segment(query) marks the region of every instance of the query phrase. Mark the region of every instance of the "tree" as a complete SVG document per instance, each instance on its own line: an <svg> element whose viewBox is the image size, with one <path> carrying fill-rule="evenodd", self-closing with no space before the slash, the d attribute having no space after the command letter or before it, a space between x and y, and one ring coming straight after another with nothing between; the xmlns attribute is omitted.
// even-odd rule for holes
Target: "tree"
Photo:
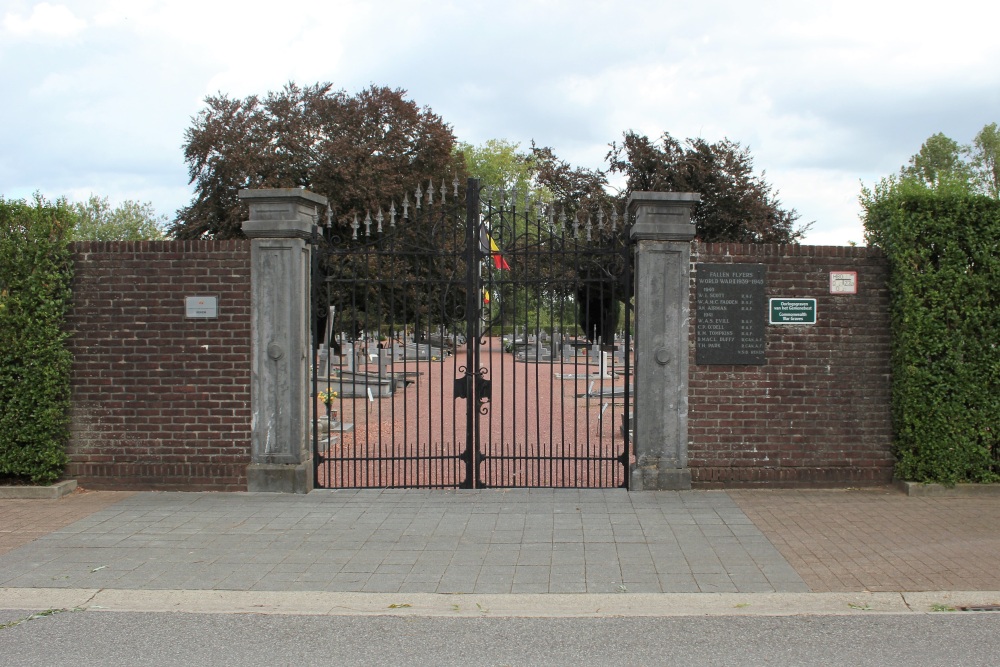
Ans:
<svg viewBox="0 0 1000 667"><path fill-rule="evenodd" d="M971 152L969 147L960 145L955 141L942 133L936 133L925 141L918 152L910 158L909 164L901 169L900 174L901 178L917 180L932 188L936 187L946 182L957 182L971 185L973 173L970 165L966 162L966 158Z"/></svg>
<svg viewBox="0 0 1000 667"><path fill-rule="evenodd" d="M701 201L692 212L699 240L709 242L776 243L796 243L804 236L810 225L795 227L799 216L795 209L784 209L771 185L766 182L762 172L759 176L754 173L753 160L748 148L728 139L711 144L700 138L689 139L683 144L665 132L657 142L635 132L625 132L621 145L613 142L607 157L610 173L618 172L626 177L626 194L635 191L683 191L701 193Z"/></svg>
<svg viewBox="0 0 1000 667"><path fill-rule="evenodd" d="M566 216L567 220L585 224L603 215L607 221L602 229L592 229L591 240L567 238L565 248L573 253L565 257L578 277L578 287L574 296L578 322L589 340L610 343L618 331L623 303L631 298L626 286L630 276L630 263L620 261L625 255L614 252L614 248L625 249L624 198L608 192L606 174L602 171L575 167L557 157L551 148L532 145L532 153L538 168L538 182L554 194L562 215ZM617 229L611 229L610 218L613 211L619 211L621 223Z"/></svg>
<svg viewBox="0 0 1000 667"><path fill-rule="evenodd" d="M70 208L77 218L76 222L71 232L71 240L78 241L90 240L101 241L159 240L163 238L163 229L167 222L166 216L158 216L150 202L141 203L127 199L113 209L107 197L91 195L87 201L73 203Z"/></svg>
<svg viewBox="0 0 1000 667"><path fill-rule="evenodd" d="M478 146L463 142L457 145L457 151L461 153L469 175L480 180L480 184L489 192L503 190L526 194L532 201L551 202L553 198L552 193L538 183L538 166L535 158L532 154L519 151L520 144L502 139L491 139Z"/></svg>
<svg viewBox="0 0 1000 667"><path fill-rule="evenodd" d="M927 188L937 190L944 188L984 195L996 199L1000 199L1000 132L996 123L986 124L976 135L971 145L963 145L941 133L934 134L923 143L919 151L910 158L908 164L900 169L897 179L921 184Z"/></svg>
<svg viewBox="0 0 1000 667"><path fill-rule="evenodd" d="M206 97L205 106L185 133L184 155L195 194L190 204L179 211L170 231L178 238L242 238L241 224L248 214L237 195L242 188L281 188L302 187L327 197L337 224L346 227L355 211L372 210L392 198L398 201L419 182L465 174L459 156L453 153L455 142L451 129L439 116L405 98L405 90L373 86L352 96L328 83L303 87L288 83L280 92L269 92L265 98L252 95L240 100L221 95Z"/></svg>
<svg viewBox="0 0 1000 667"><path fill-rule="evenodd" d="M1000 199L1000 133L996 122L984 126L973 140L972 164L978 188L985 194L995 199Z"/></svg>

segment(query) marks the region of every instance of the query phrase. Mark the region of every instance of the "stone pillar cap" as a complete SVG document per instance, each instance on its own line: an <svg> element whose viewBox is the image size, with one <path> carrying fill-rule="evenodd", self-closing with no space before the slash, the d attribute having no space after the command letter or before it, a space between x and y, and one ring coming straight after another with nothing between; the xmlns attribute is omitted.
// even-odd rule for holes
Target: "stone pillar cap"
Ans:
<svg viewBox="0 0 1000 667"><path fill-rule="evenodd" d="M630 229L630 237L635 240L646 240L689 241L695 236L695 226L691 220L691 214L694 208L701 200L701 193L679 192L651 192L642 191L631 193L627 203L628 214L636 218Z"/></svg>
<svg viewBox="0 0 1000 667"><path fill-rule="evenodd" d="M302 199L303 203L310 202L320 206L325 206L329 203L326 197L302 188L274 188L270 189L243 189L239 190L238 195L241 200L289 200Z"/></svg>
<svg viewBox="0 0 1000 667"><path fill-rule="evenodd" d="M327 207L328 198L300 188L280 188L278 189L245 189L239 191L239 198L249 204L249 220L242 222L242 230L248 238L296 238L307 239L312 236L313 226L319 222L320 209Z"/></svg>

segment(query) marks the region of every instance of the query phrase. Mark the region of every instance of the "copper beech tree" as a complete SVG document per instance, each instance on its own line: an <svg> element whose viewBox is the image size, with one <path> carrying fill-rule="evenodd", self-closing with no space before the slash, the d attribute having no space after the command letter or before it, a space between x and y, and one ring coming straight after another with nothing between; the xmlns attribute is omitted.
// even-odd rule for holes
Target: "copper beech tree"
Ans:
<svg viewBox="0 0 1000 667"><path fill-rule="evenodd" d="M810 225L796 226L799 215L794 209L785 209L777 197L777 192L765 180L764 173L756 174L749 149L727 138L712 144L700 138L687 139L683 144L666 132L656 141L634 132L626 132L621 143L613 143L607 157L610 171L623 174L626 179L626 193L634 191L664 191L697 192L701 194L701 201L692 213L699 240L707 242L771 243L796 243L804 237Z"/></svg>
<svg viewBox="0 0 1000 667"><path fill-rule="evenodd" d="M223 94L209 97L185 134L184 155L195 194L189 205L179 210L169 233L179 239L242 238L240 225L248 213L237 197L239 189L303 187L329 199L335 221L345 226L355 211L376 210L387 201L402 199L404 192L432 179L451 178L462 171L454 151L455 139L450 127L437 115L406 98L404 90L373 86L351 95L326 83L303 87L288 83L281 91L236 100Z"/></svg>

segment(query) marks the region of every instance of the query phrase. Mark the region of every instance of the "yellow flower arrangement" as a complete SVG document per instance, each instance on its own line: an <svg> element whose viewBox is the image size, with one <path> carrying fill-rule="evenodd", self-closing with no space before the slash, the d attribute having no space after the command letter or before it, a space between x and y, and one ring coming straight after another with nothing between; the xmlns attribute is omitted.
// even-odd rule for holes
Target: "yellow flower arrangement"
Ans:
<svg viewBox="0 0 1000 667"><path fill-rule="evenodd" d="M319 399L328 407L332 404L335 399L339 397L339 393L335 391L321 391L319 394Z"/></svg>

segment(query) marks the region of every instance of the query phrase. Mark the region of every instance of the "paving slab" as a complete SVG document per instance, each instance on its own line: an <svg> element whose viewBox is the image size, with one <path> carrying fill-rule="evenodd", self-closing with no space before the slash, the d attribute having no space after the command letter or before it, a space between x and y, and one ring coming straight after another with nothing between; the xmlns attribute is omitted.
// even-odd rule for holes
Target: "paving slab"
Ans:
<svg viewBox="0 0 1000 667"><path fill-rule="evenodd" d="M864 489L826 490L734 490L727 493L786 559L813 592L874 591L1000 590L1000 495L907 496L895 487ZM778 574L772 571L769 581L776 582Z"/></svg>
<svg viewBox="0 0 1000 667"><path fill-rule="evenodd" d="M854 490L750 490L628 493L622 490L404 491L321 491L306 495L93 492L79 491L59 500L0 500L0 589L202 590L362 592L450 594L682 594L754 594L814 592L926 592L940 600L942 591L1000 591L1000 536L996 530L1000 501L997 497L910 497L895 488Z"/></svg>
<svg viewBox="0 0 1000 667"><path fill-rule="evenodd" d="M0 556L0 588L201 589L461 593L648 592L652 593L729 591L804 592L809 588L725 492L696 491L631 494L624 490L524 489L475 491L323 490L306 495L187 493L135 493ZM573 539L546 528L558 524L577 526Z"/></svg>
<svg viewBox="0 0 1000 667"><path fill-rule="evenodd" d="M100 492L78 489L74 492L58 498L0 499L0 555L29 543L54 531L68 526L132 495L132 492Z"/></svg>

